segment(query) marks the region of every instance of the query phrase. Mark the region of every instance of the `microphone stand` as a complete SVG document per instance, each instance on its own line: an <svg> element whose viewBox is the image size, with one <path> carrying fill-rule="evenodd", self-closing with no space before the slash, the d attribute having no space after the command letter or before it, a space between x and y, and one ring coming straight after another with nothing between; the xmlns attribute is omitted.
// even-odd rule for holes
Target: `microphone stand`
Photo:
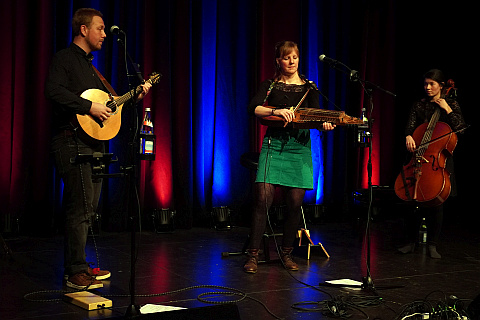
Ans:
<svg viewBox="0 0 480 320"><path fill-rule="evenodd" d="M368 190L369 196L368 201L367 222L365 234L367 242L367 254L366 265L367 273L362 279L362 285L325 284L319 284L322 285L344 287L350 287L361 288L376 293L376 289L372 278L370 272L371 249L370 238L370 223L372 212L373 195L372 174L372 150L373 142L372 135L373 119L371 118L373 114L373 100L372 89L367 89L365 85L369 85L390 95L396 98L395 94L382 88L381 87L366 80L362 80L358 75L358 71L350 69L348 66L336 60L329 63L331 67L345 74L349 75L350 81L354 82L357 81L361 84L365 92L368 96L370 109L367 118L368 120L366 129L370 134L368 139L367 148L369 149L368 156L367 170L368 178ZM385 286L381 289L388 289L398 288L403 286ZM341 65L345 69L338 69L337 64Z"/></svg>
<svg viewBox="0 0 480 320"><path fill-rule="evenodd" d="M135 115L135 131L133 135L132 141L129 145L130 148L129 153L129 164L124 168L127 186L127 210L131 213L129 219L131 223L131 233L130 280L129 288L130 290L130 304L127 308L125 315L128 318L132 318L140 315L141 314L139 305L135 303L135 295L136 259L136 228L138 227L140 206L138 205L136 210L132 210L130 203L132 201L131 197L136 198L136 194L132 195L131 187L136 191L136 180L137 180L135 160L136 150L136 142L138 134L138 113L136 110ZM129 89L129 92L135 92L136 87L132 84L130 79L136 75L141 84L144 82L141 72L139 70L138 65L132 59L128 53L126 43L126 33L120 30L119 34L123 35L123 40L119 38L116 41L123 45L126 72ZM127 58L135 70L135 74L131 74L128 67ZM135 99L132 99L131 104L135 105Z"/></svg>
<svg viewBox="0 0 480 320"><path fill-rule="evenodd" d="M136 76L140 83L143 83L144 81L142 74L139 69L139 64L138 64L134 62L129 54L126 49L126 39L124 43L119 37L117 40L124 48L124 52L126 69L128 80L132 77ZM128 59L133 68L135 72L135 76L134 74L130 74L127 66L127 62L126 59ZM129 86L131 90L133 88L129 80ZM124 34L123 30L121 33Z"/></svg>

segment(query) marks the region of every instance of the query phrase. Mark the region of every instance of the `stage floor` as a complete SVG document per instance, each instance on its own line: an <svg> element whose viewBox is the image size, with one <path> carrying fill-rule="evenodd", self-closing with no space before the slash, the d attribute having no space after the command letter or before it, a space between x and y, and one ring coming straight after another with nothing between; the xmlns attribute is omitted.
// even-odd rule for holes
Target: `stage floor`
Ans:
<svg viewBox="0 0 480 320"><path fill-rule="evenodd" d="M63 285L63 253L62 236L5 238L8 248L12 251L11 256L2 251L1 266L0 319L101 319L122 317L131 303L140 306L150 304L182 307L191 309L209 308L213 305L199 300L204 299L226 302L236 301L240 319L328 319L321 311L327 304L331 306L335 304L353 319L396 319L405 307L414 302L427 301L432 306L453 304L453 296L458 297L457 307L467 307L480 293L480 234L451 223L445 223L438 251L444 256L439 261L425 256L425 246L418 248L415 253L403 255L396 252L401 232L401 221L394 219L384 219L371 222L370 251L370 271L375 291L353 288L323 287L325 281L341 279L361 280L367 273L365 227L363 223L324 222L308 226L313 241L322 243L329 257L317 247L312 249L310 259L296 257L301 270L290 273L283 269L278 261L260 264L258 274L245 274L242 267L246 256L221 253L241 251L248 234L248 228L239 226L223 232L207 228L178 229L171 233L159 234L149 231L136 234L138 244L137 249L134 300L129 287L131 265L130 260L131 238L129 232L115 233L101 233L89 238L88 261L99 262L100 267L112 271L112 277L104 282L104 287L93 292L112 301L113 308L88 311L62 300L65 291L72 291ZM203 292L234 291L236 295L216 294L200 296ZM270 240L272 260L277 257L274 238ZM156 319L165 319L158 313ZM218 286L230 288L222 291ZM98 244L95 251L93 240Z"/></svg>

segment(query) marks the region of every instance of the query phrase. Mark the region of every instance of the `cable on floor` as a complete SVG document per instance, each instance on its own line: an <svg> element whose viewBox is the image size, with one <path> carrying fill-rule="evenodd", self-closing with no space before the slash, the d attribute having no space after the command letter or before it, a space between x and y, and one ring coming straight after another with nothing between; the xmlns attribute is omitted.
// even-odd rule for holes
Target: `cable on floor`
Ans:
<svg viewBox="0 0 480 320"><path fill-rule="evenodd" d="M261 301L248 295L247 293L237 289L229 287L216 285L196 285L161 293L151 294L136 294L135 297L143 298L165 296L196 289L204 288L225 290L226 291L206 292L197 296L197 300L204 303L213 304L226 304L237 303L247 299L253 300L258 303L275 319L283 319L276 315ZM59 302L64 300L60 298L44 299L40 299L32 298L36 295L45 295L50 294L54 295L72 293L74 292L87 291L85 290L68 291L64 290L45 290L28 293L23 296L25 300L33 302ZM213 299L214 296L218 297L221 296L239 296L239 298L235 299L219 301ZM105 297L131 297L127 294L110 294L101 296Z"/></svg>

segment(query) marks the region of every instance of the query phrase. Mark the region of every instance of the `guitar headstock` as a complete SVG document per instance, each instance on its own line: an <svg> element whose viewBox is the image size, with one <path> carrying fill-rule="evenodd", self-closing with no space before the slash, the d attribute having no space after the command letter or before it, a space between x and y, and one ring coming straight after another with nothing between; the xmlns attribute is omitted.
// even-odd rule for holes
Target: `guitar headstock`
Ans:
<svg viewBox="0 0 480 320"><path fill-rule="evenodd" d="M152 72L150 75L148 80L146 80L152 84L156 84L160 82L160 79L162 75L161 74L156 72Z"/></svg>

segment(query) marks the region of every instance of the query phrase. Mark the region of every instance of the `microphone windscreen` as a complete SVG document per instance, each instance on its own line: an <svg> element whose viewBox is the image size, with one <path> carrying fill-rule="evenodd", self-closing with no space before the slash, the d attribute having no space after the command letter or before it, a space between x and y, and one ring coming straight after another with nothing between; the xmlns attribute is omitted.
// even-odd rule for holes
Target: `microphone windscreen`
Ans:
<svg viewBox="0 0 480 320"><path fill-rule="evenodd" d="M120 30L118 26L114 25L110 28L110 32L113 34L118 34Z"/></svg>

